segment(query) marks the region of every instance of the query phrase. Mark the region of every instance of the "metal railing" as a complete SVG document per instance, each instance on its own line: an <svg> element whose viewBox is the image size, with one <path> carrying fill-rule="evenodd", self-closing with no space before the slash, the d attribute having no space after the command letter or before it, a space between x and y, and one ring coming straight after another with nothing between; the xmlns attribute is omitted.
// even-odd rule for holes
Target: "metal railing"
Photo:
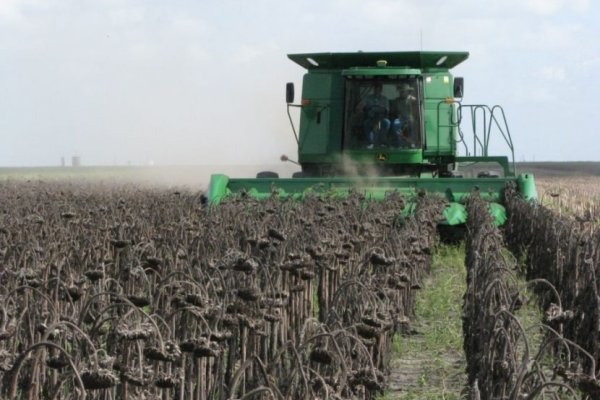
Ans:
<svg viewBox="0 0 600 400"><path fill-rule="evenodd" d="M457 104L456 113L451 112L451 121L449 125L441 124L440 109L440 104L448 104L448 101L443 101L438 104L438 143L440 128L458 129L458 137L456 141L455 146L462 144L464 148L465 158L490 157L489 149L492 138L500 136L504 141L510 153L510 161L513 172L515 169L514 146L505 113L502 107L498 105L491 106L480 104L463 104L459 101L453 100L451 104ZM463 129L467 122L471 132L465 132Z"/></svg>

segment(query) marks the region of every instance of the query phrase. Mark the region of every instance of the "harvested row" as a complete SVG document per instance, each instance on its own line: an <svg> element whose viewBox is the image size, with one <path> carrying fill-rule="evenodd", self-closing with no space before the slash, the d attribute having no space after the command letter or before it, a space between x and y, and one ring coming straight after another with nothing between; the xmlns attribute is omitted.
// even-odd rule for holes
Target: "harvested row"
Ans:
<svg viewBox="0 0 600 400"><path fill-rule="evenodd" d="M4 213L0 215L0 297L0 374L4 396L24 398L162 398L197 399L220 398L372 398L384 388L393 333L407 326L413 309L414 294L429 266L442 202L420 196L414 218L402 217L403 198L392 196L384 203L368 203L356 194L345 200L311 198L300 204L275 198L261 203L239 197L218 208L207 210L199 196L190 193L143 190L133 187L110 188L36 184L18 185L8 183L1 189Z"/></svg>
<svg viewBox="0 0 600 400"><path fill-rule="evenodd" d="M464 328L469 390L473 399L502 399L565 398L597 398L598 393L595 389L598 385L594 372L589 369L582 371L576 361L587 358L588 362L592 362L587 352L564 336L560 329L554 329L561 318L554 318L562 312L556 306L546 305L544 317L538 328L543 334L540 344L535 346L532 337L534 332L525 330L518 315L519 310L528 300L524 295L525 286L518 283L516 262L503 251L503 239L499 230L494 226L487 210L487 204L476 196L472 196L468 205L469 215L466 262L468 273L467 291L464 307L465 313ZM528 281L528 286L548 288L555 292L554 287L546 281L538 279Z"/></svg>

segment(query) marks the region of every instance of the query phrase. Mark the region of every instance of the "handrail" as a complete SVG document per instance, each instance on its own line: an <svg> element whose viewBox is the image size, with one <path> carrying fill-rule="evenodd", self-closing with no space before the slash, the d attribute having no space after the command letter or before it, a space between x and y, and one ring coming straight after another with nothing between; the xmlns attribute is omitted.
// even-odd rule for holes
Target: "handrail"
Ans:
<svg viewBox="0 0 600 400"><path fill-rule="evenodd" d="M479 152L481 157L489 157L489 147L492 137L498 130L510 152L512 169L515 170L514 146L505 113L502 107L496 104L492 107L482 104L471 104L467 105L457 101L458 105L458 127L460 139L464 144L466 156L471 157L465 135L461 128L461 124L464 113L463 108L469 109L471 119L470 123L473 136L472 154L475 158ZM483 120L481 125L479 125L480 120Z"/></svg>
<svg viewBox="0 0 600 400"><path fill-rule="evenodd" d="M462 109L459 107L457 107L457 113L456 111L457 120L453 121L454 115L453 113L451 117L452 118L451 120L455 127L457 127L457 132L460 138L456 140L456 143L462 143L464 147L465 154L466 156L470 156L471 155L467 144L463 134L462 129L460 129L460 123L462 120ZM460 104L460 100L456 102Z"/></svg>
<svg viewBox="0 0 600 400"><path fill-rule="evenodd" d="M511 157L513 169L514 171L515 169L514 150L514 146L505 113L502 107L498 105L492 107L491 113L491 117L492 117L509 148L511 152ZM502 129L494 114L494 110L498 110L501 114L506 132ZM491 126L490 129L491 131Z"/></svg>
<svg viewBox="0 0 600 400"><path fill-rule="evenodd" d="M473 139L473 155L477 157L477 144L479 144L481 156L487 155L486 134L487 120L487 116L485 112L485 109L479 106L470 107L472 132L474 132ZM483 143L479 137L476 133L478 131L477 126L477 115L478 111L483 111L483 125L484 129L483 138Z"/></svg>

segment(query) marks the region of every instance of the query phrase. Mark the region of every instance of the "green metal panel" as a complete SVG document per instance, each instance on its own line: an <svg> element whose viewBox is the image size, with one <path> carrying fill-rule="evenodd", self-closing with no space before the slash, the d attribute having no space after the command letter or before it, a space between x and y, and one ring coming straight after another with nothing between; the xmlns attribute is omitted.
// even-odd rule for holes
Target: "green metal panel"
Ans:
<svg viewBox="0 0 600 400"><path fill-rule="evenodd" d="M309 163L317 163L319 162L331 164L339 164L354 161L359 162L364 165L367 164L419 164L423 162L423 153L421 149L392 150L388 149L378 149L368 150L364 149L362 150L345 150L342 157L338 154L334 153L325 155L303 155L303 161Z"/></svg>
<svg viewBox="0 0 600 400"><path fill-rule="evenodd" d="M493 202L491 202L490 204L489 202L490 212L497 226L501 226L506 222L507 218L506 210L504 206L500 204Z"/></svg>
<svg viewBox="0 0 600 400"><path fill-rule="evenodd" d="M462 204L454 202L448 204L444 211L445 224L453 226L461 224L466 222L467 218L467 212L466 207Z"/></svg>
<svg viewBox="0 0 600 400"><path fill-rule="evenodd" d="M236 193L242 193L258 199L269 199L275 191L280 198L301 199L308 195L315 194L339 197L345 197L352 191L362 192L371 200L384 200L390 192L399 192L406 196L409 200L419 192L423 191L444 197L449 203L444 213L446 225L456 225L466 222L466 212L463 205L472 191L478 191L482 198L490 202L490 211L498 225L502 225L506 219L506 212L501 203L504 189L509 182L516 182L525 198L535 199L535 188L532 174L528 174L513 178L409 178L387 177L349 177L280 179L276 178L252 179L230 179L224 175L212 175L208 196L210 204L219 204L223 199Z"/></svg>
<svg viewBox="0 0 600 400"><path fill-rule="evenodd" d="M439 125L446 124L450 119L452 111L449 106L442 106L438 109L438 101L425 100L424 114L425 130L425 141L426 145L425 158L446 155L454 155L451 138L452 136L452 131L449 127L439 129Z"/></svg>
<svg viewBox="0 0 600 400"><path fill-rule="evenodd" d="M223 198L225 198L230 192L228 185L229 181L229 177L223 174L213 174L210 181L208 191L208 199L210 203L215 204L219 204Z"/></svg>
<svg viewBox="0 0 600 400"><path fill-rule="evenodd" d="M301 193L307 190L322 192L335 191L348 191L353 188L363 190L369 193L385 193L391 191L397 191L407 194L412 194L422 189L428 192L442 194L448 201L463 202L474 189L480 191L482 197L491 201L500 201L502 192L507 182L515 182L518 178L410 178L388 177L368 177L364 179L360 177L301 178L286 179L280 178L240 179L227 179L227 193L222 192L223 185L212 184L214 180L221 181L225 175L215 175L211 180L210 193L209 197L217 197L236 192L247 191L253 188L262 193L270 194L273 187L281 188L287 193Z"/></svg>
<svg viewBox="0 0 600 400"><path fill-rule="evenodd" d="M424 88L424 113L426 142L427 148L425 152L425 157L455 155L455 128L452 127L455 113L455 107L450 103L446 101L453 98L453 76L447 71L424 74L423 84Z"/></svg>
<svg viewBox="0 0 600 400"><path fill-rule="evenodd" d="M423 74L425 98L438 101L453 97L453 79L451 75L448 71L434 73L427 73Z"/></svg>
<svg viewBox="0 0 600 400"><path fill-rule="evenodd" d="M524 199L534 201L538 199L537 191L536 189L534 177L532 174L525 173L518 176L517 182L519 190L522 195Z"/></svg>
<svg viewBox="0 0 600 400"><path fill-rule="evenodd" d="M465 205L457 202L452 202L447 204L447 206L444 211L444 219L443 224L453 226L463 224L467 221L467 217L468 213ZM502 226L507 220L506 208L503 205L496 202L489 202L489 209L494 221L497 226Z"/></svg>
<svg viewBox="0 0 600 400"><path fill-rule="evenodd" d="M341 124L342 92L339 87L341 78L335 73L318 72L305 74L303 81L302 99L309 102L301 108L301 115L299 141L299 160L303 162L303 155L322 155L340 151L341 141Z"/></svg>
<svg viewBox="0 0 600 400"><path fill-rule="evenodd" d="M423 162L423 154L422 149L388 150L390 149L385 149L363 150L349 150L344 153L349 159L366 164L372 163L373 164L379 164L383 163L390 164L418 164Z"/></svg>

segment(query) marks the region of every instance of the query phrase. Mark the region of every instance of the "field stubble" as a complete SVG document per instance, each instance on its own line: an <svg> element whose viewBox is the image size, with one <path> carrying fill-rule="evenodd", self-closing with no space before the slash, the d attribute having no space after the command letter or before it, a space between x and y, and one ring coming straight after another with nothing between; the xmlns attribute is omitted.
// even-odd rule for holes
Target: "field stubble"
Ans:
<svg viewBox="0 0 600 400"><path fill-rule="evenodd" d="M573 216L582 221L590 221L597 225L600 224L600 177L596 176L576 176L574 177L552 177L538 178L536 182L538 190L538 195L542 204L556 211L561 215L569 216Z"/></svg>

